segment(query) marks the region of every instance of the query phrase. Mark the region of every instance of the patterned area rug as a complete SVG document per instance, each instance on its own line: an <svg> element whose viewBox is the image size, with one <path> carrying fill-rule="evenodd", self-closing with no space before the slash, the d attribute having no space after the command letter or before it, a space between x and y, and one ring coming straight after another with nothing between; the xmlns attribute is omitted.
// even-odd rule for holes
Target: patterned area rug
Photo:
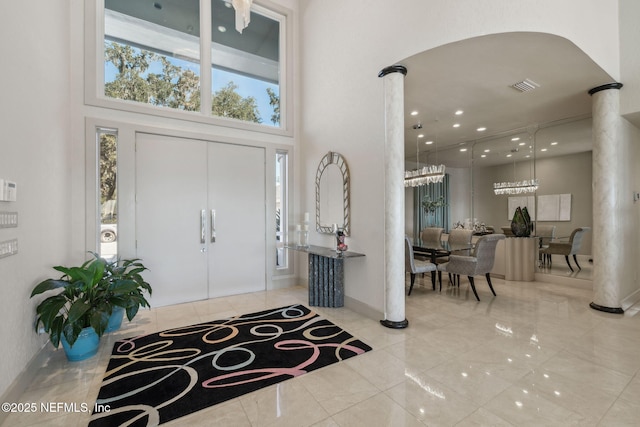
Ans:
<svg viewBox="0 0 640 427"><path fill-rule="evenodd" d="M124 425L139 426L158 425L256 390L369 351L371 347L356 339L336 325L301 305L293 305L211 322L173 329L153 334L122 340L115 343L89 427Z"/></svg>

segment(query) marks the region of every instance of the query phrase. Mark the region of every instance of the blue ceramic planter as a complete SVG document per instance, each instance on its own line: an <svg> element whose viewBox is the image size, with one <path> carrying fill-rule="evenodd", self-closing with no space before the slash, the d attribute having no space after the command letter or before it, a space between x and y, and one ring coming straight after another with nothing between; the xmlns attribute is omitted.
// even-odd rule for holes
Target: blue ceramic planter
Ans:
<svg viewBox="0 0 640 427"><path fill-rule="evenodd" d="M83 329L72 347L70 346L63 334L61 340L65 353L69 361L79 361L87 359L93 356L98 352L100 339L93 327L88 327Z"/></svg>
<svg viewBox="0 0 640 427"><path fill-rule="evenodd" d="M124 307L113 307L112 313L109 319L107 327L105 331L107 333L112 332L118 330L121 326L123 320L124 312Z"/></svg>

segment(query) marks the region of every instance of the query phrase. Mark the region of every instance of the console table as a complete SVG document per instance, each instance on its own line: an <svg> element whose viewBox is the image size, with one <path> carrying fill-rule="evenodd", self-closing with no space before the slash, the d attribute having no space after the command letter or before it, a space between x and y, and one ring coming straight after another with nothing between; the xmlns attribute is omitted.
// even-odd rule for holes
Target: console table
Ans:
<svg viewBox="0 0 640 427"><path fill-rule="evenodd" d="M285 248L307 253L308 257L309 304L312 306L327 307L340 307L344 306L344 260L348 258L361 257L366 255L350 251L338 252L334 249L330 248L311 245L307 246L286 245Z"/></svg>

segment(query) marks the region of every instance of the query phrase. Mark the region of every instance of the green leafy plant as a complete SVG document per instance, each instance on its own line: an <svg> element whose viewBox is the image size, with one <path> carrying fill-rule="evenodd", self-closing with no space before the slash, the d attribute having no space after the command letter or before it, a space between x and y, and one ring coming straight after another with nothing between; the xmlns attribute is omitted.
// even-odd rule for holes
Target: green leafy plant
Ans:
<svg viewBox="0 0 640 427"><path fill-rule="evenodd" d="M110 295L109 300L114 306L118 306L124 308L129 322L133 319L141 307L151 307L148 301L145 297L145 292L152 295L152 288L143 278L141 273L148 269L143 265L140 259L127 259L122 261L118 260L111 263L107 263L103 278L104 284L107 288ZM129 292L120 292L125 289ZM94 256L98 257L95 253Z"/></svg>
<svg viewBox="0 0 640 427"><path fill-rule="evenodd" d="M423 197L421 204L425 211L429 214L433 213L436 209L441 207L446 206L445 198L441 196L435 200L431 200L430 196L427 195Z"/></svg>
<svg viewBox="0 0 640 427"><path fill-rule="evenodd" d="M94 259L87 261L80 266L72 267L57 266L53 268L62 273L62 277L58 279L49 278L36 285L31 294L31 298L49 291L60 290L57 294L47 297L37 305L35 328L37 333L41 324L48 334L54 347L58 346L63 335L71 347L85 327L93 327L98 336L102 335L107 327L114 306L121 306L125 308L130 319L136 314L140 305L150 305L141 293L146 290L151 292L151 288L139 274L146 269L137 259L124 261L121 266L116 263L108 263L94 253Z"/></svg>

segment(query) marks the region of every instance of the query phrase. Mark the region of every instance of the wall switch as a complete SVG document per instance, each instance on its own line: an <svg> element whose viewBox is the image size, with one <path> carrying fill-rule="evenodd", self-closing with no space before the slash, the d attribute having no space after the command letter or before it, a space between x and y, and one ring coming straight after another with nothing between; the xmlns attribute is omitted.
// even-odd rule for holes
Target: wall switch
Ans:
<svg viewBox="0 0 640 427"><path fill-rule="evenodd" d="M16 254L18 251L18 240L16 239L11 239L13 240L9 240L0 242L0 258L2 258L10 256Z"/></svg>
<svg viewBox="0 0 640 427"><path fill-rule="evenodd" d="M0 211L0 228L8 228L17 227L18 225L18 213L14 212Z"/></svg>

